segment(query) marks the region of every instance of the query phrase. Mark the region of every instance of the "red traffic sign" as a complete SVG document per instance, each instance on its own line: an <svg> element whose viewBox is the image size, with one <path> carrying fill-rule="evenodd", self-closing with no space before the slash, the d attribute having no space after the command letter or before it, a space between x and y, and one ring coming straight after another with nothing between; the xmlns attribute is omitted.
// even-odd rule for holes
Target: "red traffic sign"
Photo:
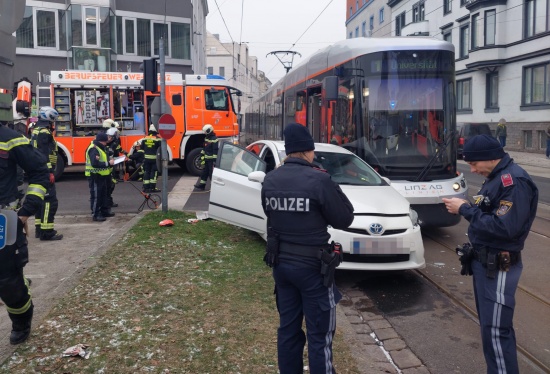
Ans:
<svg viewBox="0 0 550 374"><path fill-rule="evenodd" d="M161 137L165 139L171 139L174 135L176 131L176 123L175 119L172 115L168 114L163 114L159 119L158 130Z"/></svg>

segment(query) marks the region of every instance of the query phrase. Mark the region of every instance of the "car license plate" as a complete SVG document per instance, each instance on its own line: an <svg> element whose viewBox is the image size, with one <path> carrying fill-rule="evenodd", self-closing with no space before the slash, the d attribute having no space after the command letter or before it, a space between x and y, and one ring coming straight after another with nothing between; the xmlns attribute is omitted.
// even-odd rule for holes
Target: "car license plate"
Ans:
<svg viewBox="0 0 550 374"><path fill-rule="evenodd" d="M377 237L375 238L353 238L351 244L351 254L409 254L411 248L405 247L403 238L391 238Z"/></svg>

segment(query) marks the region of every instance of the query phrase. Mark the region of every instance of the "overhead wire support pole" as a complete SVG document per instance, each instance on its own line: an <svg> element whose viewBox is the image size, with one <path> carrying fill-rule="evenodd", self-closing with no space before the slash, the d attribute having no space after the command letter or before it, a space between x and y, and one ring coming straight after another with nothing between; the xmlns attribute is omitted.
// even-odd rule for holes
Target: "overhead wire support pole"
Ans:
<svg viewBox="0 0 550 374"><path fill-rule="evenodd" d="M161 144L162 184L162 210L165 214L168 210L168 196L167 192L168 182L168 159L167 140L162 137ZM168 106L166 102L165 93L165 60L164 43L164 39L162 36L159 41L160 72L160 87L161 109L161 114L166 114Z"/></svg>

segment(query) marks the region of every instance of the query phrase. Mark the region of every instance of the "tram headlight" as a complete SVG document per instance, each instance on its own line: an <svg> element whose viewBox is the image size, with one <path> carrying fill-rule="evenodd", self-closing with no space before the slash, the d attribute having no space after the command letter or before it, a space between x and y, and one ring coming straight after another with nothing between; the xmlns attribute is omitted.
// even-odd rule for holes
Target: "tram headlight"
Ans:
<svg viewBox="0 0 550 374"><path fill-rule="evenodd" d="M409 212L409 218L410 218L413 225L414 226L418 225L419 224L418 219L418 214L414 209L410 209Z"/></svg>
<svg viewBox="0 0 550 374"><path fill-rule="evenodd" d="M454 191L458 192L461 188L461 187L460 183L456 182L454 183L453 183L452 187Z"/></svg>

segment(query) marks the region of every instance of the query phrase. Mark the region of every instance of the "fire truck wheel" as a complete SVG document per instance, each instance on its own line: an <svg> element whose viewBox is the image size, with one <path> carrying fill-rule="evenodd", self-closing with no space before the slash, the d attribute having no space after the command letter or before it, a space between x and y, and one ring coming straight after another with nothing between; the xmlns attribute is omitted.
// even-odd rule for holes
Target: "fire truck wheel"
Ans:
<svg viewBox="0 0 550 374"><path fill-rule="evenodd" d="M198 148L191 150L188 154L186 158L186 166L188 173L194 176L200 176L201 172L204 167L201 163L200 157L201 155L201 148Z"/></svg>
<svg viewBox="0 0 550 374"><path fill-rule="evenodd" d="M60 179L64 171L65 165L65 161L62 155L58 154L57 158L57 162L54 174L55 178L56 181Z"/></svg>

